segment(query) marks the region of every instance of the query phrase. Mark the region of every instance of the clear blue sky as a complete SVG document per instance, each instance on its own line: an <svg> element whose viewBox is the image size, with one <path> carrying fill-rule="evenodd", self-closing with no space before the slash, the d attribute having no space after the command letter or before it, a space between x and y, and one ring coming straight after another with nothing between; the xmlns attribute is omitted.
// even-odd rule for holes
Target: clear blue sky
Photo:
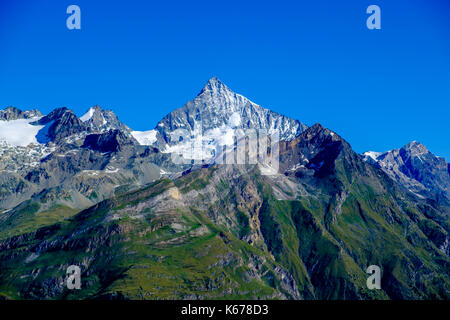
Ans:
<svg viewBox="0 0 450 320"><path fill-rule="evenodd" d="M178 1L22 0L0 0L0 109L10 105L25 109L37 107L45 114L56 107L67 106L80 115L95 103L114 110L123 122L136 130L151 130L163 116L195 97L209 77L217 76L231 88L263 106L297 119L309 125L318 122L342 135L359 152L370 150L381 151L399 147L412 140L417 140L427 145L431 151L450 160L450 0L396 0L248 1ZM66 7L71 4L80 5L82 14L82 28L79 32L66 29ZM366 8L371 4L380 5L382 12L382 30L369 31L366 27Z"/></svg>

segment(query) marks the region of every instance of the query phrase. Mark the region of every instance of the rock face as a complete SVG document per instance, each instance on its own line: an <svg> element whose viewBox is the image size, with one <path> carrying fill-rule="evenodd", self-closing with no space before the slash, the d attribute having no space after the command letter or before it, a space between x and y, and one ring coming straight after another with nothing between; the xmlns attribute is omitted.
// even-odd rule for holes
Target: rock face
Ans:
<svg viewBox="0 0 450 320"><path fill-rule="evenodd" d="M129 133L132 130L125 125L120 121L113 111L109 110L104 110L99 106L97 105L89 109L87 113L83 115L80 119L90 131L95 132L99 132L111 130L118 130Z"/></svg>
<svg viewBox="0 0 450 320"><path fill-rule="evenodd" d="M102 152L117 152L128 146L134 146L136 142L133 138L120 131L116 129L117 130L112 130L99 134L93 134L86 136L86 137L82 146L84 148L90 148L90 149Z"/></svg>
<svg viewBox="0 0 450 320"><path fill-rule="evenodd" d="M299 175L303 172L313 171L315 175L326 176L334 169L334 162L344 144L348 150L352 148L342 138L330 130L323 127L319 124L316 124L309 128L296 138L291 141L282 141L280 145L280 161L282 169L288 173L295 173Z"/></svg>
<svg viewBox="0 0 450 320"><path fill-rule="evenodd" d="M7 107L6 109L2 110L0 110L0 121L8 121L22 119L29 119L37 117L42 117L42 115L39 110L33 109L35 110L22 111L19 109L12 107Z"/></svg>
<svg viewBox="0 0 450 320"><path fill-rule="evenodd" d="M241 95L235 93L217 78L211 78L195 99L189 102L181 108L170 113L159 122L155 128L157 132L155 145L161 150L168 152L175 152L187 142L179 140L179 136L172 134L180 130L184 130L196 136L199 141L193 140L192 144L200 144L206 150L212 146L211 151L206 151L205 158L212 158L227 142L227 137L231 136L235 128L265 130L270 135L277 132L282 140L291 140L305 130L307 126L298 121L261 107Z"/></svg>
<svg viewBox="0 0 450 320"><path fill-rule="evenodd" d="M62 143L64 139L77 134L84 132L86 128L76 115L74 114L72 110L68 110L67 108L60 108L54 110L48 115L42 118L35 123L37 125L42 125L46 126L38 133L38 142L43 143L53 142L57 144Z"/></svg>
<svg viewBox="0 0 450 320"><path fill-rule="evenodd" d="M443 200L450 200L450 175L448 170L449 166L445 159L434 155L421 143L414 141L401 148L382 153L374 153L368 152L364 154L366 160L375 164L385 171L388 175L411 191L426 197L432 197Z"/></svg>

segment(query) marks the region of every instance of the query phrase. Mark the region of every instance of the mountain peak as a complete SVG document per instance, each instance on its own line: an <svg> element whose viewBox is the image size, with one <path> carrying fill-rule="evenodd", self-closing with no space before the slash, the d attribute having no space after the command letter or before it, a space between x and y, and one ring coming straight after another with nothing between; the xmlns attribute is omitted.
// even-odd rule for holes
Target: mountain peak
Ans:
<svg viewBox="0 0 450 320"><path fill-rule="evenodd" d="M425 145L417 141L412 141L403 147L402 149L409 151L410 151L415 154L422 154L429 153L429 151Z"/></svg>
<svg viewBox="0 0 450 320"><path fill-rule="evenodd" d="M449 174L449 166L444 158L438 157L428 150L426 146L417 141L412 141L401 148L381 153L368 152L364 154L364 160L376 165L384 171L395 181L401 184L410 191L424 197L430 197L430 194L437 199L444 197L450 200L450 191L447 187L450 185Z"/></svg>
<svg viewBox="0 0 450 320"><path fill-rule="evenodd" d="M7 121L21 119L28 119L38 117L42 117L42 115L40 111L36 109L23 111L15 107L10 106L1 111L0 109L0 120Z"/></svg>
<svg viewBox="0 0 450 320"><path fill-rule="evenodd" d="M224 85L224 84L218 77L214 76L210 78L207 82L207 84L209 84L213 86L217 86Z"/></svg>
<svg viewBox="0 0 450 320"><path fill-rule="evenodd" d="M69 113L73 114L73 111L65 107L61 107L55 109L47 115L41 118L37 123L43 125L44 125L50 122L61 118L65 113Z"/></svg>
<svg viewBox="0 0 450 320"><path fill-rule="evenodd" d="M334 139L337 140L341 138L338 136L332 131L327 128L323 127L320 123L317 123L312 126L308 128L304 131L305 134L310 137L318 135L327 136L331 136L333 140Z"/></svg>
<svg viewBox="0 0 450 320"><path fill-rule="evenodd" d="M88 110L85 114L80 117L80 119L85 125L89 127L90 130L95 132L98 131L103 131L113 129L117 129L122 130L127 132L131 130L127 126L120 122L120 121L116 115L112 110L108 110L102 109L99 105L95 105Z"/></svg>
<svg viewBox="0 0 450 320"><path fill-rule="evenodd" d="M23 111L17 108L12 106L9 106L7 107L3 110L1 111L6 112L21 112Z"/></svg>
<svg viewBox="0 0 450 320"><path fill-rule="evenodd" d="M158 136L156 146L165 152L189 148L189 141L181 140L171 133L178 129L195 132L201 128L202 133L198 143L205 146L207 157L212 156L225 145L229 144L229 138L233 136L236 129L266 130L270 136L278 132L280 140L291 140L306 130L307 126L298 121L264 108L254 103L242 95L234 92L216 77L211 77L196 98L188 102L182 107L171 112L158 123L156 128Z"/></svg>
<svg viewBox="0 0 450 320"><path fill-rule="evenodd" d="M200 95L206 92L212 93L216 93L229 92L231 91L220 79L214 76L215 77L210 78L205 85L199 94Z"/></svg>
<svg viewBox="0 0 450 320"><path fill-rule="evenodd" d="M96 106L91 107L85 114L80 117L80 120L83 122L85 122L89 120L96 114L101 114L102 110L103 111L101 107L98 105L94 105Z"/></svg>

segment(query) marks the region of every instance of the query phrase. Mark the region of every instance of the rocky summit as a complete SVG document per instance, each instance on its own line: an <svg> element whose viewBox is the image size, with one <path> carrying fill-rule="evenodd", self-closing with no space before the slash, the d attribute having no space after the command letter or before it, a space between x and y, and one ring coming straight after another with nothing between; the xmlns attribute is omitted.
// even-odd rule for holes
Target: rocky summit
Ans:
<svg viewBox="0 0 450 320"><path fill-rule="evenodd" d="M426 197L431 197L443 201L450 201L450 177L448 169L449 165L444 158L436 156L429 151L426 146L416 141L414 141L401 148L381 153L367 152L364 154L365 160L378 166L391 176L395 180L413 192Z"/></svg>
<svg viewBox="0 0 450 320"><path fill-rule="evenodd" d="M95 106L79 117L68 108L58 108L44 116L38 110L24 111L10 107L0 112L0 299L356 299L360 300L385 299L450 299L450 218L450 166L444 159L434 155L422 144L413 142L397 150L357 154L346 140L337 133L318 124L310 126L262 107L234 92L217 78L211 78L192 101L173 111L147 131L134 131L120 121L113 111ZM253 129L267 133L271 143L273 133L279 136L276 150L278 162L276 166L257 156L255 162L248 161L223 164L217 161L217 153L227 146L233 153L239 149L235 131ZM68 267L74 265L81 269L81 290L70 290L66 284ZM376 265L381 269L380 289L367 286L368 267ZM194 161L187 149L200 153L201 162L174 162L174 154ZM244 144L246 153L251 153L251 144L260 151L264 140L248 138ZM276 153L272 144L262 154L272 156ZM180 139L180 132L192 139Z"/></svg>

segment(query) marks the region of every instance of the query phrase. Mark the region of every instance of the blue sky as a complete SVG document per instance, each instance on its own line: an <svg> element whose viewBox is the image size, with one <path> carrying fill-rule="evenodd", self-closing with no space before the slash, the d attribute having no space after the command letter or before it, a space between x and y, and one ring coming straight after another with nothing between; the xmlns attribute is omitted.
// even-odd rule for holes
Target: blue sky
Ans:
<svg viewBox="0 0 450 320"><path fill-rule="evenodd" d="M427 145L431 151L450 160L450 1L445 0L273 1L183 1L17 0L0 0L0 109L12 105L23 109L38 108L45 113L62 106L72 108L79 116L95 103L114 110L122 121L137 131L152 129L163 116L195 97L209 77L217 76L231 88L263 106L297 119L308 125L318 122L342 135L358 153L369 150L381 151L400 147L412 140L417 140ZM66 28L66 8L72 4L80 5L82 16L82 30L72 31ZM366 8L372 4L380 5L382 14L382 30L366 29Z"/></svg>

